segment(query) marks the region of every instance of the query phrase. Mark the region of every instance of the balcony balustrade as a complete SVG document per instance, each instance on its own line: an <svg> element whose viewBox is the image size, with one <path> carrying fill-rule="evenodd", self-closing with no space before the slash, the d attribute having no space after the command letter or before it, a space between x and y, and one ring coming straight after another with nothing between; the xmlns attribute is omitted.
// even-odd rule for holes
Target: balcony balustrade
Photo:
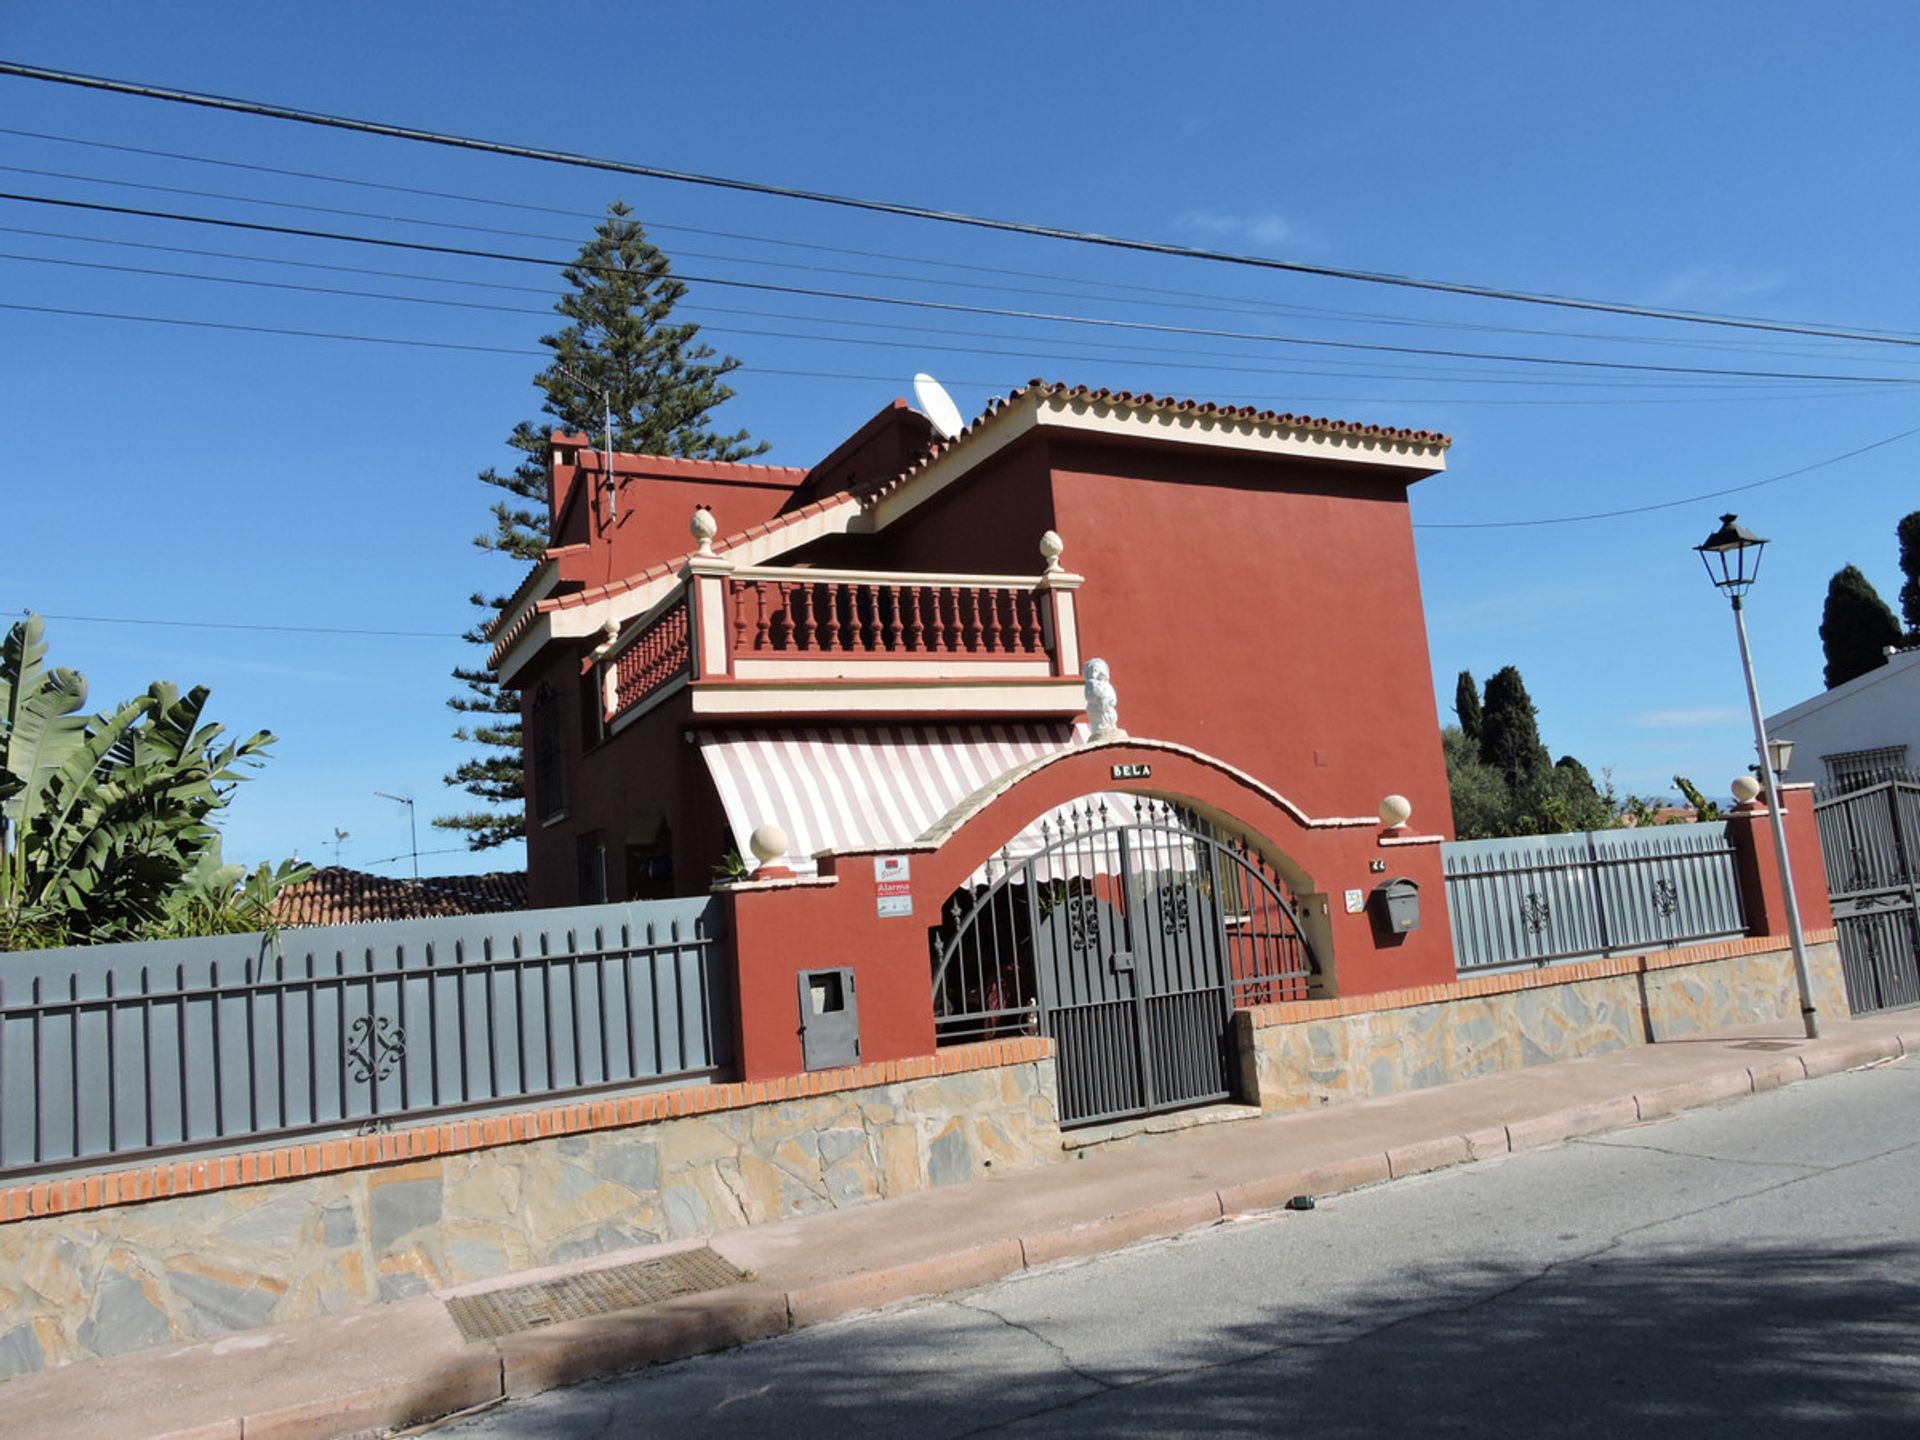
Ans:
<svg viewBox="0 0 1920 1440"><path fill-rule="evenodd" d="M1049 552L1050 569L1038 576L979 575L842 571L789 567L736 567L717 555L691 556L680 587L596 652L607 724L614 729L686 684L695 714L966 713L1075 714L1082 705L1074 595L1082 579L1057 567L1057 550Z"/></svg>

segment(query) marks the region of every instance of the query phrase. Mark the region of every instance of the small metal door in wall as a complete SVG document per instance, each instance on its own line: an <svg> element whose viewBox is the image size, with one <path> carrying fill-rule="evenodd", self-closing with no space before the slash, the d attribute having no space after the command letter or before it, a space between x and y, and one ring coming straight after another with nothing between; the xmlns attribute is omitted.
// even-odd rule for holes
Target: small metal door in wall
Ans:
<svg viewBox="0 0 1920 1440"><path fill-rule="evenodd" d="M1226 1099L1231 1092L1230 1015L1235 1004L1304 997L1313 960L1275 877L1258 855L1184 811L1144 796L1085 802L1042 826L1043 846L1020 859L1003 854L976 886L954 896L934 944L936 1028L945 1043L1029 1030L1054 1038L1062 1124L1084 1124Z"/></svg>

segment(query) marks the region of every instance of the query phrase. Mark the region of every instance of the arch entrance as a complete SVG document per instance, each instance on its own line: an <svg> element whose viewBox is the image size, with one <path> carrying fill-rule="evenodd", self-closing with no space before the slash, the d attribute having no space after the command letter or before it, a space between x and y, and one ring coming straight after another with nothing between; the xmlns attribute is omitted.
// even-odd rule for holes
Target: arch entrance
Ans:
<svg viewBox="0 0 1920 1440"><path fill-rule="evenodd" d="M1031 1032L1054 1039L1061 1125L1085 1125L1223 1100L1233 1094L1232 1012L1236 1007L1305 998L1319 965L1280 873L1249 840L1170 800L1129 793L1087 797L1051 813L997 855L949 897L931 941L935 1030L943 1045Z"/></svg>

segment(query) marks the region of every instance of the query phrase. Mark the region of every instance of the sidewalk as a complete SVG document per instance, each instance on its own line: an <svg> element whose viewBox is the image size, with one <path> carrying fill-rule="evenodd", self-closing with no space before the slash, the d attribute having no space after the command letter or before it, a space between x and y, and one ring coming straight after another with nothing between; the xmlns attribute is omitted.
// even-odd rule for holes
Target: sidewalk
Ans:
<svg viewBox="0 0 1920 1440"><path fill-rule="evenodd" d="M624 1252L315 1321L77 1364L0 1383L0 1436L58 1440L114 1434L190 1440L288 1440L379 1432L617 1370L739 1344L875 1306L977 1285L1066 1257L1089 1255L1283 1204L1294 1195L1322 1195L1597 1132L1920 1051L1920 1010L1828 1023L1821 1041L1805 1041L1791 1022L1734 1029L1314 1112L1204 1125L1087 1151L1056 1165L710 1238L711 1249L751 1278L746 1284L476 1342L464 1341L445 1300L698 1248L699 1240Z"/></svg>

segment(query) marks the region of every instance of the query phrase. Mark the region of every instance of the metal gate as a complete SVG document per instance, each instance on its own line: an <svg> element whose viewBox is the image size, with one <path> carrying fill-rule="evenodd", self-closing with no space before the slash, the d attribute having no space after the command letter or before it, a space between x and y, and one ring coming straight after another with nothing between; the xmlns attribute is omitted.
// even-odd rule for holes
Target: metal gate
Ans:
<svg viewBox="0 0 1920 1440"><path fill-rule="evenodd" d="M936 1030L943 1045L1029 1032L1054 1038L1062 1126L1080 1125L1225 1099L1232 1091L1231 1013L1235 1007L1305 997L1317 965L1276 872L1246 841L1166 802L1126 794L1083 801L1040 822L1023 854L1005 849L952 898L931 943Z"/></svg>
<svg viewBox="0 0 1920 1440"><path fill-rule="evenodd" d="M1920 808L1920 776L1908 772L1832 794L1814 804L1850 1006L1855 1014L1920 1003Z"/></svg>

